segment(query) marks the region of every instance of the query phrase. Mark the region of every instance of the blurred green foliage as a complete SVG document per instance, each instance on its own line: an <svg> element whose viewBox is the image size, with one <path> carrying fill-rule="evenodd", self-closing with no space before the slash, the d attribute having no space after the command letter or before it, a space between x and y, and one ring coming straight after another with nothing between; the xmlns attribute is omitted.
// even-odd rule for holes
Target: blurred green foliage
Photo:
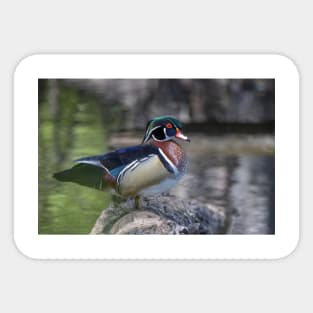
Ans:
<svg viewBox="0 0 313 313"><path fill-rule="evenodd" d="M39 105L39 204L38 234L85 234L89 233L101 211L107 206L111 199L109 194L70 183L61 183L52 178L53 173L73 166L73 160L86 156L99 154L106 151L106 130L101 122L101 117L98 104L94 99L81 95L73 89L64 86L57 82L55 86L49 86L50 81L45 81L46 87L40 90Z"/></svg>

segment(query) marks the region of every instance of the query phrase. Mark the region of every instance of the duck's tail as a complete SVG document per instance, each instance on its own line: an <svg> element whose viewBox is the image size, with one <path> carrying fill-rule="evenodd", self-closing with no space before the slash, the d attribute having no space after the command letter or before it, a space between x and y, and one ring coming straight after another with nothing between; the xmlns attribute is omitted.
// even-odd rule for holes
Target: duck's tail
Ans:
<svg viewBox="0 0 313 313"><path fill-rule="evenodd" d="M79 163L78 164L69 169L56 173L52 176L57 180L65 182L73 182L85 186L93 188L100 190L104 190L107 187L112 187L114 184L114 179L108 172L105 168L92 165L93 164Z"/></svg>

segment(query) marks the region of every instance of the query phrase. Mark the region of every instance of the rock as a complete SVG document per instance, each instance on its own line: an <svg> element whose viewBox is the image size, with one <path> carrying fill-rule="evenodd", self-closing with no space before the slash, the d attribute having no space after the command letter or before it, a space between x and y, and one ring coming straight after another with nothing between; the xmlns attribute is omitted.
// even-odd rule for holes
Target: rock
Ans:
<svg viewBox="0 0 313 313"><path fill-rule="evenodd" d="M97 220L90 234L216 234L221 233L225 226L225 214L223 209L194 200L182 200L173 195L168 194L164 194L156 197L143 197L141 200L141 210L134 210L134 201L130 199L123 201L116 202L103 211Z"/></svg>

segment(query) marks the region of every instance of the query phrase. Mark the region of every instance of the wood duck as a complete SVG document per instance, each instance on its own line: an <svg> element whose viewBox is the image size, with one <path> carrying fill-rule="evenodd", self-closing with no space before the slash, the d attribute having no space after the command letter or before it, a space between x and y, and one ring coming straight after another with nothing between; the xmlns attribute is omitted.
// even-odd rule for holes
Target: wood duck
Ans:
<svg viewBox="0 0 313 313"><path fill-rule="evenodd" d="M176 184L186 171L187 165L187 161L186 156L181 146L172 139L177 138L190 142L189 138L181 133L182 126L179 120L170 116L162 116L154 118L147 123L143 140L141 145L134 146L123 148L101 155L82 158L75 161L76 165L69 169L54 174L53 177L60 181L73 182L100 190L112 189L119 195L123 197L134 197L136 208L139 204L139 196L165 192Z"/></svg>

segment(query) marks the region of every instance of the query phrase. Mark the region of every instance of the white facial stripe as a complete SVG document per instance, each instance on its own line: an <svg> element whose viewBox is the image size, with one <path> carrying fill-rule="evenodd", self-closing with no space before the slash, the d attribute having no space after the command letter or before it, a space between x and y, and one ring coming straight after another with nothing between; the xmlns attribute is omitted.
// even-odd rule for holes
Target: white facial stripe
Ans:
<svg viewBox="0 0 313 313"><path fill-rule="evenodd" d="M163 129L163 130L165 138L162 140L157 139L152 133L152 138L156 141L162 142L165 141L170 140L172 137L167 136L166 132L166 128L164 126ZM159 127L161 127L163 126L160 126L156 127L152 130L150 131L152 131Z"/></svg>
<svg viewBox="0 0 313 313"><path fill-rule="evenodd" d="M150 130L149 132L145 137L144 143L145 142L149 139L152 132L156 129L161 127L163 126L158 125L160 126L157 126ZM154 138L154 137L152 134L153 138Z"/></svg>

